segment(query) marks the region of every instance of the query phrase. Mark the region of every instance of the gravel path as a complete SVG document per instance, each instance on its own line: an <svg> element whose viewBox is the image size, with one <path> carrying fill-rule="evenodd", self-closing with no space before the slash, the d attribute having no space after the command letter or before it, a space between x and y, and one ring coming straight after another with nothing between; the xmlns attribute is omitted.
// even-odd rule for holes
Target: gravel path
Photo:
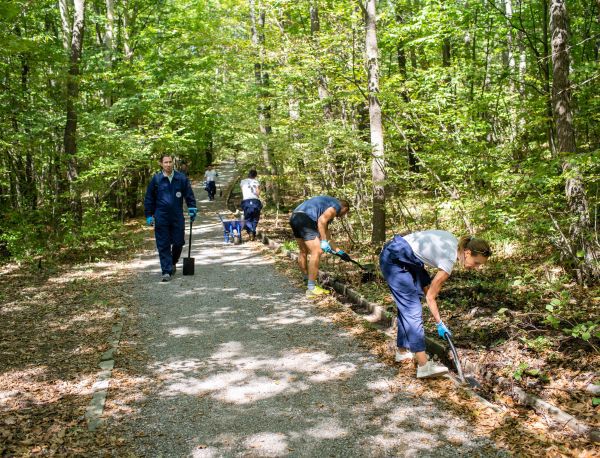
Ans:
<svg viewBox="0 0 600 458"><path fill-rule="evenodd" d="M196 190L200 215L195 225L192 255L196 260L196 276L182 277L180 262L175 279L169 283L159 283L158 256L153 252L145 253L133 267L140 271L132 292L141 300L140 326L149 358L149 373L156 382L154 392L125 423L139 456L187 456L202 457L225 456L332 456L336 457L383 456L503 456L486 440L475 437L464 420L447 414L436 400L390 391L395 375L394 370L380 363L342 329L314 311L312 303L284 277L278 274L271 262L247 245L223 245L222 227L214 211L224 208L223 198L209 203L203 190ZM222 182L233 177L233 165L227 164L219 171Z"/></svg>

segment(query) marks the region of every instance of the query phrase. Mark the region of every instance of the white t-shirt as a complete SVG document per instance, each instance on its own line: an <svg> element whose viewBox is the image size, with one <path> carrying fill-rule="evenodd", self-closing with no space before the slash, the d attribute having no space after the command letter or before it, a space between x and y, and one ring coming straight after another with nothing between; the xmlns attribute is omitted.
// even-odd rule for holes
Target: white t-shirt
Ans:
<svg viewBox="0 0 600 458"><path fill-rule="evenodd" d="M207 170L205 173L204 177L206 182L212 182L216 181L217 173L215 170Z"/></svg>
<svg viewBox="0 0 600 458"><path fill-rule="evenodd" d="M243 195L242 200L251 199L258 199L259 187L260 185L257 179L247 178L240 181L240 185Z"/></svg>
<svg viewBox="0 0 600 458"><path fill-rule="evenodd" d="M429 267L438 268L450 274L457 259L458 253L458 239L452 234L446 231L438 230L427 230L409 234L403 237L411 247L416 256Z"/></svg>

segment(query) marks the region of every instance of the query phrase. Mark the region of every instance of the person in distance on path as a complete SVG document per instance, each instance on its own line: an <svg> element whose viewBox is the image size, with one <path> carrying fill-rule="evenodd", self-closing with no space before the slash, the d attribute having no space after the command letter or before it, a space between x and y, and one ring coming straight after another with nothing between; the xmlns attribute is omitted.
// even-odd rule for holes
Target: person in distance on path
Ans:
<svg viewBox="0 0 600 458"><path fill-rule="evenodd" d="M204 175L204 179L206 183L206 188L208 195L210 201L214 201L216 192L216 178L219 174L214 170L212 165L208 165Z"/></svg>
<svg viewBox="0 0 600 458"><path fill-rule="evenodd" d="M241 206L244 213L244 228L248 234L251 240L255 240L257 224L258 224L262 207L262 203L259 199L260 193L260 184L256 178L257 176L257 171L253 169L248 172L248 177L240 182L240 187L242 191L242 197Z"/></svg>
<svg viewBox="0 0 600 458"><path fill-rule="evenodd" d="M349 210L349 202L326 196L318 196L307 200L294 209L290 218L290 225L300 250L298 261L307 282L306 297L312 297L329 294L329 291L318 286L316 282L319 267L320 257L323 252L330 253L336 251L330 240L329 224L334 218L345 216ZM340 250L336 252L341 254L344 252ZM310 254L310 260L307 259Z"/></svg>
<svg viewBox="0 0 600 458"><path fill-rule="evenodd" d="M477 269L486 263L491 254L490 246L486 241L472 236L465 236L458 239L451 233L439 230L428 230L409 234L403 237L398 235L385 244L380 255L380 265L383 276L387 283L397 305L397 339L396 362L417 359L417 379L440 375L449 372L447 368L428 359L425 350L425 338L422 314L421 298L425 295L427 304L436 323L439 336L444 338L446 334L453 335L442 321L436 300L443 284L450 276L456 262L465 269ZM425 265L439 269L432 281L426 269Z"/></svg>
<svg viewBox="0 0 600 458"><path fill-rule="evenodd" d="M183 200L187 204L189 216L193 222L197 214L196 201L189 179L183 173L173 170L173 159L171 155L162 155L159 162L162 170L153 176L147 188L144 201L146 221L148 225L154 225L156 245L159 255L163 282L170 281L176 270L176 266L185 243L184 231Z"/></svg>

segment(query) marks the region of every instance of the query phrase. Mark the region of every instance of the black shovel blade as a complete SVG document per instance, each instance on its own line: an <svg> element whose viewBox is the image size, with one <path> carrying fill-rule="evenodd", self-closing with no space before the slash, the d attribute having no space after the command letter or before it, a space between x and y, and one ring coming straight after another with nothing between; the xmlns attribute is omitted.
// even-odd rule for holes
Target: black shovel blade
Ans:
<svg viewBox="0 0 600 458"><path fill-rule="evenodd" d="M190 275L194 275L195 265L195 258L189 257L185 258L183 258L183 275L185 276Z"/></svg>

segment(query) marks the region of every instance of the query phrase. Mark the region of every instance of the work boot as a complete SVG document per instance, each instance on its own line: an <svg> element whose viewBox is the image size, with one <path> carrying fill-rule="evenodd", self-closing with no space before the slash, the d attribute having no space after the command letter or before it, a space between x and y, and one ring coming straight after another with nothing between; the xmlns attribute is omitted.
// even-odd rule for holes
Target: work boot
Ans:
<svg viewBox="0 0 600 458"><path fill-rule="evenodd" d="M448 372L448 368L429 359L426 364L422 366L417 366L417 378L426 378L439 376L444 374Z"/></svg>
<svg viewBox="0 0 600 458"><path fill-rule="evenodd" d="M395 361L398 362L402 362L406 361L411 360L414 358L414 354L410 351L406 350L402 352L398 349L396 349L395 357Z"/></svg>
<svg viewBox="0 0 600 458"><path fill-rule="evenodd" d="M171 275L168 273L163 273L161 281L164 282L169 282L171 279Z"/></svg>
<svg viewBox="0 0 600 458"><path fill-rule="evenodd" d="M329 295L331 292L329 290L319 287L321 286L315 285L315 288L311 290L307 289L305 294L307 298L312 298L320 296Z"/></svg>

